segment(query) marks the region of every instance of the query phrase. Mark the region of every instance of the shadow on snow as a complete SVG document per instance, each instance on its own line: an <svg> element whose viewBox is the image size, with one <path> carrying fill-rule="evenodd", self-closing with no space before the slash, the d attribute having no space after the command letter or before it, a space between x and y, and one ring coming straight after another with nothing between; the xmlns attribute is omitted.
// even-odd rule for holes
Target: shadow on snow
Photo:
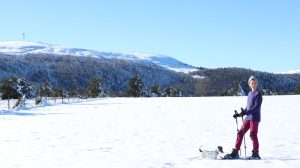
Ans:
<svg viewBox="0 0 300 168"><path fill-rule="evenodd" d="M64 114L62 113L40 113L26 112L22 112L7 110L0 110L0 116L4 115L8 116L12 115L10 116L39 116L44 115L59 114Z"/></svg>

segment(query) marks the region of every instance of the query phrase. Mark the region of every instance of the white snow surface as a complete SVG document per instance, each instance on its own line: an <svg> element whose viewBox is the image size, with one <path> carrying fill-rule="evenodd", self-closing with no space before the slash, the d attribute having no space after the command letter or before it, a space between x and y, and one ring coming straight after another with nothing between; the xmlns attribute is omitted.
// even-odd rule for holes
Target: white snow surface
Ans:
<svg viewBox="0 0 300 168"><path fill-rule="evenodd" d="M156 54L134 53L121 53L102 51L93 50L78 48L73 48L57 45L53 45L45 43L38 42L24 41L2 41L0 44L0 53L3 53L13 55L38 54L36 53L51 54L62 55L85 56L98 57L102 57L110 59L120 59L138 61L143 62L149 64L149 63L158 65L169 69L178 72L188 73L190 72L197 71L196 67L186 64L171 57L163 55Z"/></svg>
<svg viewBox="0 0 300 168"><path fill-rule="evenodd" d="M89 168L93 167L114 168L162 168L177 167L175 168L224 167L237 168L241 167L252 168L270 167L274 168L289 167L299 167L300 163L300 124L299 120L300 96L263 96L262 119L259 129L260 154L263 160L202 160L198 149L201 144L205 150L213 150L219 145L223 146L225 152L230 152L236 138L236 123L232 117L234 109L238 109L245 106L247 97L212 97L190 98L106 98L66 103L62 104L59 100L56 105L50 102L40 106L33 105L33 101L27 102L26 108L15 110L7 110L7 101L1 101L0 106L0 168ZM250 155L252 147L248 131L246 135L247 155ZM242 121L239 117L238 124Z"/></svg>

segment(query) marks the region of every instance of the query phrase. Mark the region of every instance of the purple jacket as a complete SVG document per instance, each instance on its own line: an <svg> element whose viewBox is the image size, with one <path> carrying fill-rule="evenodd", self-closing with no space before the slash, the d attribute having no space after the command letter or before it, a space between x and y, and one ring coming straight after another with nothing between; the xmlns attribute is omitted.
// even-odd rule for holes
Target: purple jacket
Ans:
<svg viewBox="0 0 300 168"><path fill-rule="evenodd" d="M261 109L262 99L263 101L262 94L258 91L256 91L254 92L251 91L248 93L247 106L245 110L245 114L248 116L246 116L246 120L250 120L258 122L262 121L261 120Z"/></svg>

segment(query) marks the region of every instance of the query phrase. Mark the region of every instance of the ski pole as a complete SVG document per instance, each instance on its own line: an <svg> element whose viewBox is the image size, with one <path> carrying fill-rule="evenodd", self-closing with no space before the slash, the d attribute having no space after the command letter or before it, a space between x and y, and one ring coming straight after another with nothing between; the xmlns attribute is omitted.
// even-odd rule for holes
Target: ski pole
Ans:
<svg viewBox="0 0 300 168"><path fill-rule="evenodd" d="M238 124L237 117L234 119L236 119L237 131L238 132L239 131L238 126ZM234 110L235 114L237 114L237 110Z"/></svg>
<svg viewBox="0 0 300 168"><path fill-rule="evenodd" d="M244 131L245 131L243 127L244 141L245 154L245 158L247 158L246 151L246 145L245 136L245 132ZM244 123L243 114L242 116L242 123ZM242 111L244 110L242 109L241 109Z"/></svg>
<svg viewBox="0 0 300 168"><path fill-rule="evenodd" d="M238 124L238 122L237 117L235 118L237 127L237 133L239 131ZM235 114L237 114L237 110L234 110ZM241 156L241 150L239 150L240 154Z"/></svg>

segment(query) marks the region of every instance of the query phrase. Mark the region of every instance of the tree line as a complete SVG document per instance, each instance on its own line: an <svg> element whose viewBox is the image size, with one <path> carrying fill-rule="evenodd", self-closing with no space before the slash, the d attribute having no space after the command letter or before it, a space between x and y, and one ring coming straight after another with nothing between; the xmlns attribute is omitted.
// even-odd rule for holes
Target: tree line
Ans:
<svg viewBox="0 0 300 168"><path fill-rule="evenodd" d="M84 95L88 87L91 78L96 77L102 81L102 87L109 96L114 96L118 97L123 96L127 96L128 83L130 78L137 74L142 79L148 93L153 84L157 84L160 86L161 92L167 92L160 95L170 95L169 90L174 87L180 88L182 96L193 96L194 84L194 79L188 74L174 72L166 68L153 64L147 64L140 62L129 60L112 59L88 57L80 57L64 55L42 54L30 54L22 56L12 55L5 55L0 53L0 80L13 76L26 78L29 81L36 86L33 90L46 82L53 88L60 88L61 90L68 91L73 87L78 87L79 93ZM176 88L172 90L175 92Z"/></svg>
<svg viewBox="0 0 300 168"><path fill-rule="evenodd" d="M94 77L89 80L87 88L84 91L80 90L78 86L73 85L67 90L60 88L53 88L47 80L38 86L33 85L32 83L24 78L10 77L0 81L0 91L1 99L4 100L16 99L18 100L14 108L20 105L28 98L36 98L36 105L42 102L43 98L52 97L66 98L69 97L90 98L94 98L110 96L107 92L103 87L103 79ZM180 88L176 87L169 87L162 89L159 84L155 84L148 90L145 86L144 82L139 75L134 75L129 79L126 92L123 96L132 97L175 97L181 96L181 92Z"/></svg>
<svg viewBox="0 0 300 168"><path fill-rule="evenodd" d="M247 80L249 76L254 75L259 79L259 87L262 91L264 95L287 94L297 94L297 86L300 82L300 75L275 74L240 68L218 68L214 69L200 68L196 71L189 74L180 73L172 71L154 64L147 64L140 62L125 60L100 58L86 57L78 57L65 55L41 54L30 54L23 56L0 54L0 80L8 78L11 76L20 76L31 82L33 86L31 94L35 95L40 87L50 87L52 91L47 91L47 89L40 89L40 94L55 95L67 95L69 96L78 94L82 97L92 97L93 92L88 93L87 91L91 84L91 79L97 77L101 82L102 94L109 96L117 97L128 96L132 97L137 96L172 96L176 95L189 96L222 96L243 95L249 91ZM142 91L135 93L128 88L129 80L137 75L141 78L144 85ZM200 78L195 78L195 76L200 76Z"/></svg>
<svg viewBox="0 0 300 168"><path fill-rule="evenodd" d="M195 94L201 96L227 96L240 95L249 92L248 79L252 74L257 77L259 81L259 88L264 95L274 95L295 94L299 94L300 75L294 74L296 75L276 74L270 73L241 68L219 68L213 69L199 68L199 71L193 72L192 75L197 75L202 77L202 79L195 82Z"/></svg>

